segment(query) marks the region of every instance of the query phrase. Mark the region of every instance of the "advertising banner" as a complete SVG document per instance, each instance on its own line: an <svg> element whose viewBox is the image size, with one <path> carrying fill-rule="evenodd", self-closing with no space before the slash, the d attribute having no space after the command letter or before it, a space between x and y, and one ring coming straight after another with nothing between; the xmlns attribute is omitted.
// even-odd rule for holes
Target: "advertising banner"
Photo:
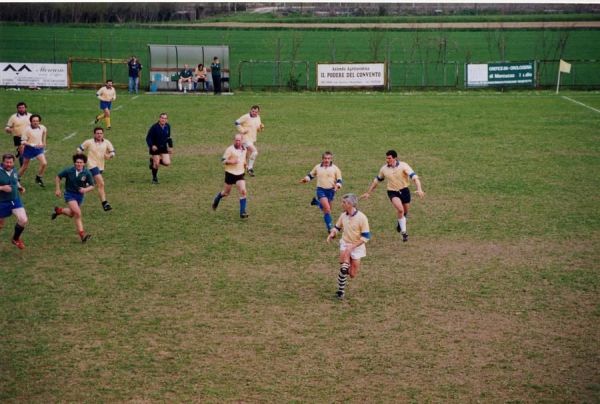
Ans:
<svg viewBox="0 0 600 404"><path fill-rule="evenodd" d="M0 86L15 87L68 87L67 70L67 64L50 64L28 63L8 63L0 62Z"/></svg>
<svg viewBox="0 0 600 404"><path fill-rule="evenodd" d="M345 64L317 64L317 87L381 87L386 85L385 63L347 63Z"/></svg>
<svg viewBox="0 0 600 404"><path fill-rule="evenodd" d="M465 83L467 87L509 86L524 86L535 87L535 61L528 61L526 62L503 62L483 64L468 64L465 70L466 74Z"/></svg>

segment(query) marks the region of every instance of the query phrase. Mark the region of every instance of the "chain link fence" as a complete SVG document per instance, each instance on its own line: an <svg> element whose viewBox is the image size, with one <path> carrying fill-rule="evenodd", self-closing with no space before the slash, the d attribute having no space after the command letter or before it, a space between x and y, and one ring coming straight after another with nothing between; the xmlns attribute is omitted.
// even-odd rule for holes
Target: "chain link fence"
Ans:
<svg viewBox="0 0 600 404"><path fill-rule="evenodd" d="M240 89L265 89L292 90L296 91L316 89L315 74L317 64L304 61L250 61L241 61L238 66L238 83ZM419 62L392 61L387 64L388 78L387 91L404 91L408 89L443 89L456 90L465 88L465 63L456 61L440 62ZM573 67L571 73L561 75L561 89L600 89L600 60L569 60ZM537 62L536 88L543 89L556 87L559 60L542 60Z"/></svg>

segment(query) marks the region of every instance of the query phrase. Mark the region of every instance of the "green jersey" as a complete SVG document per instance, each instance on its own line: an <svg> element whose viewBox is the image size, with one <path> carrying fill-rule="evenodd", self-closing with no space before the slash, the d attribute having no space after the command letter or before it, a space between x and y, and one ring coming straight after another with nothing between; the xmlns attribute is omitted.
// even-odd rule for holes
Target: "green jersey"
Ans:
<svg viewBox="0 0 600 404"><path fill-rule="evenodd" d="M71 167L65 169L58 174L59 179L66 178L65 192L78 193L80 188L85 188L91 185L95 185L93 177L90 171L86 168L79 172L76 171L75 167Z"/></svg>

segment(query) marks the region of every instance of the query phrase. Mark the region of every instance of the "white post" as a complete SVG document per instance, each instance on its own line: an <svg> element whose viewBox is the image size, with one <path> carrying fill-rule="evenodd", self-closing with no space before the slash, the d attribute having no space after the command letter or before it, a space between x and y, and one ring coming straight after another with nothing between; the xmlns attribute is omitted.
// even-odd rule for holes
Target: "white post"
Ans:
<svg viewBox="0 0 600 404"><path fill-rule="evenodd" d="M556 94L560 93L559 92L560 79L560 75L561 71L560 72L560 68L559 66L558 74L557 83Z"/></svg>

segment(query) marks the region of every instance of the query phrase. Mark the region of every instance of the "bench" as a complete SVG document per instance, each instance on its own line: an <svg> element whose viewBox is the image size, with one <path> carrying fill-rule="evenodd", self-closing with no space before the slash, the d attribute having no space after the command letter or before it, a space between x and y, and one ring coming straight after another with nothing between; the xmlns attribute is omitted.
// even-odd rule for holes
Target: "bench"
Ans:
<svg viewBox="0 0 600 404"><path fill-rule="evenodd" d="M176 68L151 68L150 91L159 91L163 90L172 91L178 91L178 82L180 69ZM222 91L226 92L230 92L229 79L229 69L223 69L222 72L221 81ZM213 87L212 82L212 77L210 74L210 69L207 67L207 91L212 91ZM201 91L200 89L196 89L196 91Z"/></svg>

